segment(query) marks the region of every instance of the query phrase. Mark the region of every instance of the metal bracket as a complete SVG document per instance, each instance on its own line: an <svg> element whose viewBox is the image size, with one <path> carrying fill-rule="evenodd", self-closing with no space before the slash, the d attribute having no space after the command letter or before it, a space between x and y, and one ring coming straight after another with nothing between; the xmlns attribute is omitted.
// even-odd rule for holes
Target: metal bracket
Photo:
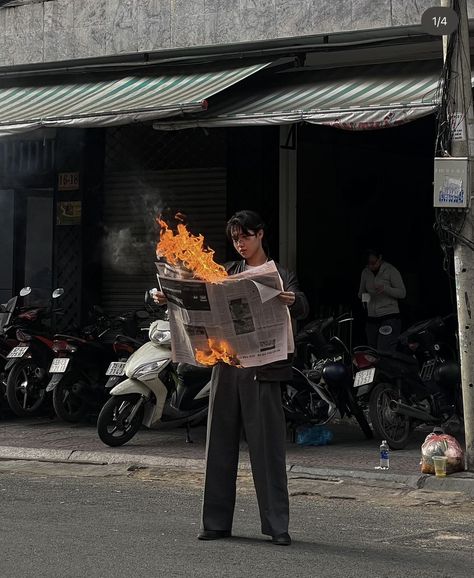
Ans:
<svg viewBox="0 0 474 578"><path fill-rule="evenodd" d="M296 124L293 124L290 129L289 131L284 145L280 145L281 150L282 149L289 150L296 150L296 146L297 142L296 138L297 136L296 130L297 126Z"/></svg>

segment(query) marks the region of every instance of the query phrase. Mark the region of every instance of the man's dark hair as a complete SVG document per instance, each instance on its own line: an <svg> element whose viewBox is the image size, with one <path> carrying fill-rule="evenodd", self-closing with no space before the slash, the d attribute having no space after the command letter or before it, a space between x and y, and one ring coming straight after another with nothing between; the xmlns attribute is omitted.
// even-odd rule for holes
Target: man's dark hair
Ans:
<svg viewBox="0 0 474 578"><path fill-rule="evenodd" d="M266 229L266 225L258 213L250 210L244 210L236 212L227 222L226 233L228 238L232 243L232 232L236 229L241 230L244 235L248 235L257 231Z"/></svg>
<svg viewBox="0 0 474 578"><path fill-rule="evenodd" d="M245 235L249 235L262 230L266 233L266 224L257 212L250 210L242 210L237 212L228 220L226 228L226 234L228 239L232 244L232 234L236 229L240 231ZM268 257L269 254L269 248L265 234L262 241L262 246Z"/></svg>
<svg viewBox="0 0 474 578"><path fill-rule="evenodd" d="M383 253L383 252L380 247L374 247L367 249L366 254L366 256L367 258L371 256L372 255L378 258L382 257Z"/></svg>

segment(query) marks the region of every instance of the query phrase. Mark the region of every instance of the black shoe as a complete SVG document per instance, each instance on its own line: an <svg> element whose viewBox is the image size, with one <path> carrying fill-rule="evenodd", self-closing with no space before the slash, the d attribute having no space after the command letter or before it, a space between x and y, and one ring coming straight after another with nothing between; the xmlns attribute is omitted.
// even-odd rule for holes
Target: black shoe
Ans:
<svg viewBox="0 0 474 578"><path fill-rule="evenodd" d="M198 537L199 540L214 540L218 539L231 537L231 532L229 531L219 531L207 530L203 530L199 532Z"/></svg>
<svg viewBox="0 0 474 578"><path fill-rule="evenodd" d="M276 545L287 546L291 545L291 538L289 534L287 533L283 533L275 536L272 536L272 543Z"/></svg>

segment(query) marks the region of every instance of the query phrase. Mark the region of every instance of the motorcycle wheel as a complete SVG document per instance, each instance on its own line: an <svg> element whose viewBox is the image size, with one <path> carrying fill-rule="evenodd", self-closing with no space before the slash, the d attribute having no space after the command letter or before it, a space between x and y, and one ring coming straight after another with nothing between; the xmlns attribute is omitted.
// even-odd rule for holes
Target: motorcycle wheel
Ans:
<svg viewBox="0 0 474 578"><path fill-rule="evenodd" d="M363 411L360 406L359 406L352 390L351 389L348 393L347 405L350 412L356 419L362 431L367 439L373 439L373 432L367 420Z"/></svg>
<svg viewBox="0 0 474 578"><path fill-rule="evenodd" d="M129 395L112 396L104 405L99 415L97 423L97 428L99 437L103 443L112 447L123 445L133 438L138 431L142 423L144 415L144 405L142 404L130 423L123 423L127 418L140 398L140 394L127 394Z"/></svg>
<svg viewBox="0 0 474 578"><path fill-rule="evenodd" d="M32 359L26 359L18 362L12 367L8 375L6 389L7 401L13 413L20 417L24 417L34 415L39 412L45 401L46 397L46 372L42 371Z"/></svg>
<svg viewBox="0 0 474 578"><path fill-rule="evenodd" d="M71 376L64 376L61 380L55 387L53 391L53 406L57 416L64 421L71 423L77 423L85 415L87 408L87 402L83 399L75 394L72 390L73 385L77 382L77 376L71 374Z"/></svg>
<svg viewBox="0 0 474 578"><path fill-rule="evenodd" d="M407 444L411 429L411 421L409 417L394 412L390 407L390 402L399 398L398 391L391 385L387 383L380 383L371 391L369 402L369 416L374 430L377 436L382 440L386 440L392 449L403 449Z"/></svg>

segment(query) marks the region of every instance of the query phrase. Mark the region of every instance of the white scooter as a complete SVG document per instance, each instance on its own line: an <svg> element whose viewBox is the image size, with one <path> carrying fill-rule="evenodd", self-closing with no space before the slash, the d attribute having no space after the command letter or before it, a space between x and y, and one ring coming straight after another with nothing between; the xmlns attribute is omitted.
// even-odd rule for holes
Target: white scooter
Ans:
<svg viewBox="0 0 474 578"><path fill-rule="evenodd" d="M159 320L151 324L149 331L150 340L133 353L121 369L117 364L117 372L122 371L129 378L116 385L110 392L111 397L102 408L97 423L99 437L108 446L120 446L132 439L142 425L152 429L166 425L186 425L187 429L186 441L190 443L189 427L206 419L209 403L210 381L210 369L180 364L176 364L171 361L171 339L169 321ZM108 373L113 372L114 368L109 368Z"/></svg>

